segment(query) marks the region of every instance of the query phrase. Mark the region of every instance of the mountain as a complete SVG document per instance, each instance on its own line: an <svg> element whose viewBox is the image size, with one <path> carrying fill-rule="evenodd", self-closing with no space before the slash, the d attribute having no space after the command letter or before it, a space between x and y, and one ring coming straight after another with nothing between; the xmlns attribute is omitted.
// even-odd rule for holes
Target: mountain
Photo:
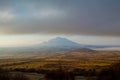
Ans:
<svg viewBox="0 0 120 80"><path fill-rule="evenodd" d="M77 43L65 38L59 37L55 37L57 38L54 38L50 40L46 41L48 42L39 43L41 44L36 44L31 46L21 47L14 47L0 48L0 54L30 54L28 55L33 54L47 55L45 54L49 55L53 54L51 55L58 53L62 53L60 52L64 53L71 52L69 51L80 53L91 53L96 52L90 49L106 48L113 47L111 46L102 46L96 45L98 46L94 45L85 45Z"/></svg>
<svg viewBox="0 0 120 80"><path fill-rule="evenodd" d="M77 49L82 48L94 48L92 49L97 48L107 48L116 47L120 47L120 46L106 45L92 45L80 44L76 42L70 40L66 38L61 37L58 37L54 38L50 40L49 40L46 42L44 42L40 44L34 45L37 47L57 47L70 48L74 48L72 49L76 48L74 49L79 48Z"/></svg>
<svg viewBox="0 0 120 80"><path fill-rule="evenodd" d="M80 48L84 47L83 46L83 45L77 43L65 38L59 37L55 37L57 38L54 38L45 42L39 44L35 44L31 46L23 47L14 47L0 48L0 54L3 56L0 56L0 58L9 57L15 57L19 56L20 58L21 54L23 56L24 54L24 58L26 55L27 57L32 56L40 55L41 56L46 56L46 55L48 56L55 55L59 53L66 53L66 52ZM16 55L18 56L13 56Z"/></svg>
<svg viewBox="0 0 120 80"><path fill-rule="evenodd" d="M41 44L39 44L39 46L52 47L82 47L84 46L72 41L65 38L60 37L56 37L56 38L50 40L46 42L44 42Z"/></svg>
<svg viewBox="0 0 120 80"><path fill-rule="evenodd" d="M61 54L66 54L66 56L73 57L73 56L77 57L81 57L79 56L83 57L83 56L85 57L95 55L92 53L100 53L97 51L93 49L100 48L105 48L105 46L101 46L97 45L99 46L94 45L96 46L92 45L85 45L77 43L65 38L59 37L55 37L57 38L54 38L45 42L39 44L35 44L31 46L23 47L14 47L0 48L0 55L3 57L7 57L5 56L10 57L10 56L15 57L17 57L13 55L18 55L16 56L20 55L21 56L26 55L27 57L32 56L40 55L41 56L47 56L45 55L49 56L56 55L63 53ZM109 47L111 46L106 46L106 48Z"/></svg>
<svg viewBox="0 0 120 80"><path fill-rule="evenodd" d="M79 48L81 48L85 46L81 44L79 44L77 43L65 38L59 37L55 37L57 38L54 38L50 40L46 41L48 42L43 42L43 43L32 46L33 47L35 48L39 48L39 51L41 48L41 52L45 52L43 51L48 52L64 52L72 50Z"/></svg>

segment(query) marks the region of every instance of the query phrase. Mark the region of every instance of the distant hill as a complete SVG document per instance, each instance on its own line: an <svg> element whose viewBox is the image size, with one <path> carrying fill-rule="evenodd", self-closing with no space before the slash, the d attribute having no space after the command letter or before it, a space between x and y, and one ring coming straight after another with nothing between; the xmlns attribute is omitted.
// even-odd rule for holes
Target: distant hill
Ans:
<svg viewBox="0 0 120 80"><path fill-rule="evenodd" d="M63 55L65 56L62 58L73 58L71 59L75 58L73 59L78 58L85 58L90 57L100 52L98 51L87 48L80 48L78 49L77 49L70 51Z"/></svg>
<svg viewBox="0 0 120 80"><path fill-rule="evenodd" d="M115 47L120 48L120 46L110 45L92 45L80 44L76 42L70 40L66 38L61 37L58 37L54 38L50 40L49 40L46 42L45 42L31 46L33 47L36 48L34 47L38 48L42 48L46 49L44 48L49 49L54 49L54 48L58 50L60 49L64 51L65 49L65 51L69 51L70 49L70 51L75 49L79 49L82 48L83 49L87 48L90 49L88 48L95 49L100 49L113 48L117 48Z"/></svg>
<svg viewBox="0 0 120 80"><path fill-rule="evenodd" d="M54 38L50 40L49 40L46 42L44 42L40 44L33 45L32 47L38 49L42 52L49 52L47 53L54 52L65 52L80 48L83 48L85 46L81 44L79 44L77 43L65 38L59 37L55 37L57 38Z"/></svg>
<svg viewBox="0 0 120 80"><path fill-rule="evenodd" d="M35 44L31 46L23 47L14 47L0 48L0 54L25 54L30 55L32 54L35 55L33 54L37 55L35 54L44 55L51 55L62 52L63 53L76 49L81 48L84 46L81 44L79 44L68 39L60 37L55 37L57 38L54 38L50 40L49 40L46 42L41 43L39 44Z"/></svg>
<svg viewBox="0 0 120 80"><path fill-rule="evenodd" d="M38 44L35 46L40 47L60 47L69 48L67 47L72 48L70 47L74 48L78 47L77 48L79 47L83 47L83 45L77 43L65 38L59 37L55 37L57 38L54 38L50 40L49 40L46 42L40 43L42 44Z"/></svg>
<svg viewBox="0 0 120 80"><path fill-rule="evenodd" d="M118 57L120 56L120 51L104 51L94 50L87 48L78 48L80 49L76 49L63 54L53 57L51 58L54 59L66 59L64 60L68 59L66 60L71 59L69 60L73 59L71 60L75 59L76 60L79 59L77 60L82 59L83 59L87 60L95 58L93 59L105 59L109 58L109 59L113 58Z"/></svg>
<svg viewBox="0 0 120 80"><path fill-rule="evenodd" d="M87 48L78 48L80 49L76 49L70 52L78 52L81 53L79 52L90 53L96 53L98 51Z"/></svg>
<svg viewBox="0 0 120 80"><path fill-rule="evenodd" d="M57 55L59 53L60 53L64 54L62 53L68 54L65 56L69 56L73 57L73 55L77 57L82 56L86 57L85 56L85 55L88 56L93 55L93 53L102 53L97 51L96 52L97 48L108 48L112 46L104 46L88 45L80 44L65 38L59 37L55 37L57 38L54 38L45 42L39 44L35 44L31 46L23 47L12 47L4 48L0 48L0 55L1 53L2 57L6 57L6 56L8 57L12 55L14 56L14 55L18 56L16 55L24 55L24 54L29 57L30 54L30 56L39 55L45 56L48 55L46 56ZM94 49L96 50L91 50Z"/></svg>

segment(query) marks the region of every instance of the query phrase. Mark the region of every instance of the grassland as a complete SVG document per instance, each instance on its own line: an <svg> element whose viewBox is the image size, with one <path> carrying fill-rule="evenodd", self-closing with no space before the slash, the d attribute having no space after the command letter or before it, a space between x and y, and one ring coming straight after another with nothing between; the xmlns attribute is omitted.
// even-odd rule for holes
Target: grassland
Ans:
<svg viewBox="0 0 120 80"><path fill-rule="evenodd" d="M92 68L100 69L108 66L120 60L120 56L115 56L117 57L113 56L115 57L106 57L108 58L104 57L106 58L101 57L97 58L99 57L82 58L59 58L55 57L44 59L14 59L0 60L0 67L6 69L12 70L20 68L31 69L35 69L36 71L40 69L50 70L54 70L59 68L59 66L62 66L64 70L64 68L66 68L72 70L76 68L89 69L94 69Z"/></svg>
<svg viewBox="0 0 120 80"><path fill-rule="evenodd" d="M95 73L100 73L102 69L103 70L109 68L111 65L120 61L120 52L99 52L97 55L96 53L94 54L77 52L72 52L68 54L57 55L43 58L38 58L39 56L36 58L35 57L33 58L10 59L1 59L0 62L0 68L1 68L5 70L9 71L16 74L20 72L26 76L31 78L31 80L36 80L41 77L35 75L37 73L38 73L46 75L57 74L59 74L60 72L67 75L72 73L81 75L86 75L87 73L87 76L92 74L96 76L97 74ZM35 73L35 74L29 74L31 73ZM57 76L59 75L55 75ZM42 80L41 78L40 80ZM50 73L52 74L49 74ZM33 77L30 77L31 76Z"/></svg>

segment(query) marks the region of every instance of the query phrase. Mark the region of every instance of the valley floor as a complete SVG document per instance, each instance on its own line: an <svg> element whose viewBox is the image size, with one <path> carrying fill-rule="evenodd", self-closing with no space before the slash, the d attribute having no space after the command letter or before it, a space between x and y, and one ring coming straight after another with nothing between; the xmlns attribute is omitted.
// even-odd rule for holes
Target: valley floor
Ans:
<svg viewBox="0 0 120 80"><path fill-rule="evenodd" d="M1 75L2 72L6 73L6 72L10 74L8 75L14 74L20 77L22 74L22 77L28 77L24 80L57 80L61 79L59 80L97 80L98 77L101 72L105 70L108 70L107 72L109 72L109 70L108 69L114 64L118 63L120 60L120 56L119 52L101 52L101 54L93 54L79 53L75 52L73 53L75 54L71 53L68 55L60 55L43 58L38 58L39 56L37 58L33 58L15 59L1 59L0 62L0 68L1 74L0 72L0 77L5 75ZM101 80L110 80L108 79L98 79ZM117 69L117 66L115 66L115 69ZM17 76L13 76L13 78L16 77ZM1 79L4 80L8 80L6 79ZM21 79L19 80L23 80L25 79ZM108 75L110 74L108 73L107 73ZM28 78L30 79L27 79Z"/></svg>

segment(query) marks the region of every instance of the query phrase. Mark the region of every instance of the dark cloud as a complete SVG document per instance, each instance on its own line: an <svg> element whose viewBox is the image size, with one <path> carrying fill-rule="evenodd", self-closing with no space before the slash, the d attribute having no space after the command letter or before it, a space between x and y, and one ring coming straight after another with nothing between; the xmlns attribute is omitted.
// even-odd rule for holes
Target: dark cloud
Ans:
<svg viewBox="0 0 120 80"><path fill-rule="evenodd" d="M120 1L118 0L0 0L0 28L1 34L31 34L35 33L46 34L64 34L83 35L96 35L107 36L105 35L112 36L120 36ZM6 15L3 14L7 13L6 14Z"/></svg>

